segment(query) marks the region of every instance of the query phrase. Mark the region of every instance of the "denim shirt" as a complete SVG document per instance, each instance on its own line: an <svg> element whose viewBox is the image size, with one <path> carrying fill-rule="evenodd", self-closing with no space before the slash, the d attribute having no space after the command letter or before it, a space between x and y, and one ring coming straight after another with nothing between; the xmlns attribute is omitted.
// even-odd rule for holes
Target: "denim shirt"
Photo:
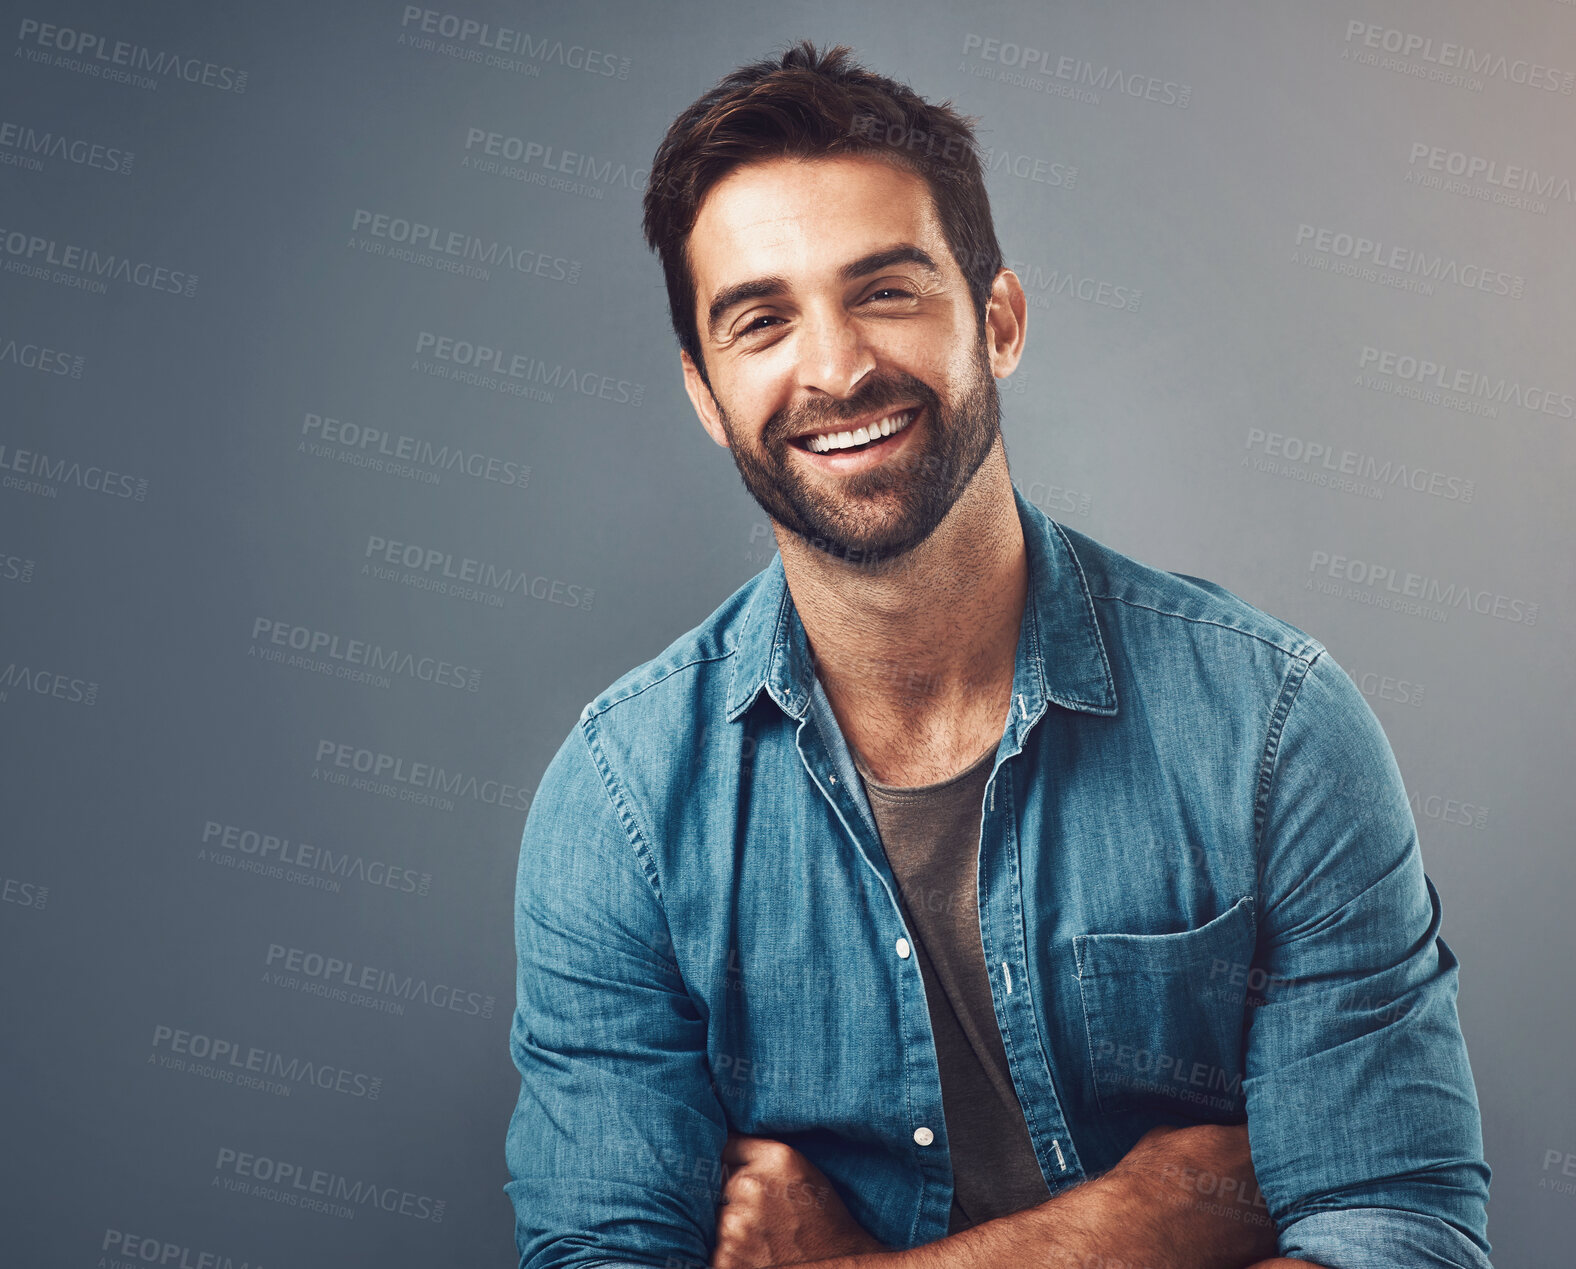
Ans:
<svg viewBox="0 0 1576 1269"><path fill-rule="evenodd" d="M1037 1159L1053 1196L1113 1166L1152 1125L1247 1121L1255 1169L1285 1254L1334 1268L1487 1265L1487 1182L1477 1100L1456 1010L1457 960L1439 934L1441 913L1392 751L1364 697L1318 641L1205 580L1150 568L1048 518L1013 489L1027 545L1028 584L1008 715L983 798L977 880L980 937L1003 1045ZM517 1001L509 1043L522 1082L505 1143L521 1268L705 1264L714 1246L721 1149L729 1130L786 1141L822 1170L863 1229L896 1250L945 1237L953 1183L938 1067L923 984L870 808L822 686L778 556L698 626L590 702L546 769L525 822L516 886Z"/></svg>

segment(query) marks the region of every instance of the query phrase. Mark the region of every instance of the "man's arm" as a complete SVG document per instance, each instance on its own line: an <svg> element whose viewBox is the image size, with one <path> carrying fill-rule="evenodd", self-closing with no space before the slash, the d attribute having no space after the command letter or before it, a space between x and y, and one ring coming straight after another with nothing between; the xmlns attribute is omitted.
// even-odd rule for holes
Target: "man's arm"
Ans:
<svg viewBox="0 0 1576 1269"><path fill-rule="evenodd" d="M635 816L593 751L596 735L582 723L567 737L544 774L524 825L516 882L517 993L509 1047L522 1081L505 1143L520 1269L665 1265L670 1257L704 1262L714 1234L718 1163L727 1128L707 1067L705 1027L677 971L651 860Z"/></svg>
<svg viewBox="0 0 1576 1269"><path fill-rule="evenodd" d="M1261 827L1258 940L1253 979L1263 978L1262 1002L1251 1009L1243 1085L1256 1172L1281 1233L1278 1251L1339 1269L1403 1265L1487 1269L1486 1207L1490 1174L1483 1155L1477 1099L1455 1005L1458 962L1439 934L1441 912L1437 893L1424 874L1411 810L1390 746L1361 693L1327 653L1320 653L1282 700L1284 724L1262 785L1257 820Z"/></svg>
<svg viewBox="0 0 1576 1269"><path fill-rule="evenodd" d="M1240 1269L1275 1251L1275 1231L1254 1183L1246 1129L1239 1126L1201 1125L1183 1129L1160 1127L1151 1131L1110 1171L1031 1208L987 1222L920 1247L901 1251L869 1251L871 1240L851 1224L825 1177L784 1144L750 1139L751 1151L729 1151L746 1165L727 1180L712 1269L755 1269L792 1264L827 1269L994 1269L1005 1264L1064 1269ZM821 1253L833 1229L840 1229L846 1246L837 1253Z"/></svg>

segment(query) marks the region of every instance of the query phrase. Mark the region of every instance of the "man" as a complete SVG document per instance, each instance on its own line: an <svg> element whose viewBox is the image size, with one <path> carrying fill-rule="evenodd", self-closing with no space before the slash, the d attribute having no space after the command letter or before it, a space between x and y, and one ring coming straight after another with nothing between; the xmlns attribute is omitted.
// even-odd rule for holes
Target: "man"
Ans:
<svg viewBox="0 0 1576 1269"><path fill-rule="evenodd" d="M807 42L729 76L674 121L653 162L644 227L664 266L686 388L699 418L771 518L780 554L700 625L590 702L545 772L525 825L517 882L518 993L510 1044L522 1086L506 1142L521 1266L906 1266L1487 1266L1487 1185L1476 1098L1455 1008L1456 972L1393 755L1362 695L1316 640L1207 581L1150 568L1044 517L1010 482L994 384L1017 366L1026 336L1023 288L1002 264L968 121Z"/></svg>

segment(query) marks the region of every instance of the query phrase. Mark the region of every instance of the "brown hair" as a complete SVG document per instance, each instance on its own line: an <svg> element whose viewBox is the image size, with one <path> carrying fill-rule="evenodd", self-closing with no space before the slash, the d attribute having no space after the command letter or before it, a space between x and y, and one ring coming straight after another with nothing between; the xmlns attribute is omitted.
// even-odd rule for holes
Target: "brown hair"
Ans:
<svg viewBox="0 0 1576 1269"><path fill-rule="evenodd" d="M982 324L992 284L1004 262L994 228L973 126L979 119L954 112L950 100L933 106L902 84L862 68L844 44L819 53L811 41L802 39L779 56L739 67L677 116L657 149L643 199L643 236L662 261L674 333L710 388L699 340L694 279L687 243L705 194L735 167L760 159L870 155L890 161L925 179L947 243L965 278Z"/></svg>

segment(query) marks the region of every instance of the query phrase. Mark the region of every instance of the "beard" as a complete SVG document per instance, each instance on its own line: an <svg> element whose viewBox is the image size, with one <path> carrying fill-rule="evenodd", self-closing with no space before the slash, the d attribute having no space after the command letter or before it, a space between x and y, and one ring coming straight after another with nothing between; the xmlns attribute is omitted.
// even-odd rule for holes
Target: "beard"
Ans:
<svg viewBox="0 0 1576 1269"><path fill-rule="evenodd" d="M849 563L876 564L902 557L924 542L947 515L990 452L999 434L1000 402L982 334L973 362L974 374L953 408L947 410L931 387L907 373L871 374L855 396L841 402L778 412L765 422L758 444L750 442L713 395L738 470L746 489L773 521L828 555ZM909 402L919 402L924 428L906 440L903 451L868 469L843 476L818 477L794 456L788 437L832 429L840 423Z"/></svg>

